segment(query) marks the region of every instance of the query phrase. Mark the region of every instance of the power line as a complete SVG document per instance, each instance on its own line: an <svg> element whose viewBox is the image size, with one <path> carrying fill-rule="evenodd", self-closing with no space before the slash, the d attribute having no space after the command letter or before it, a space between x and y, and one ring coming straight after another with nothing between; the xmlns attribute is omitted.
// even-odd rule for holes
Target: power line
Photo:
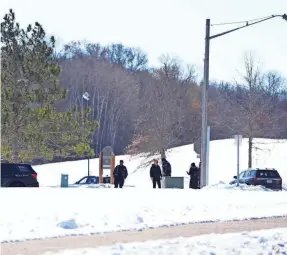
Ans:
<svg viewBox="0 0 287 255"><path fill-rule="evenodd" d="M254 22L268 18L274 16L272 15L268 16L267 16L255 19L244 21L228 22L223 23L211 24L211 26L217 26L226 25L237 24L241 24L245 23L247 24L251 22Z"/></svg>

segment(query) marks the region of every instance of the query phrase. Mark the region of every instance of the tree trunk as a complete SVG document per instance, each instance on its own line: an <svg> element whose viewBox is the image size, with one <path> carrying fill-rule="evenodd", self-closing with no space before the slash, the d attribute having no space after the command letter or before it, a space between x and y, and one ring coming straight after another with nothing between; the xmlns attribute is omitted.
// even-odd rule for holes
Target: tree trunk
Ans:
<svg viewBox="0 0 287 255"><path fill-rule="evenodd" d="M162 148L160 152L161 156L161 158L166 158L166 156L165 149Z"/></svg>
<svg viewBox="0 0 287 255"><path fill-rule="evenodd" d="M248 168L252 168L252 151L253 143L253 139L254 138L250 137L248 139Z"/></svg>

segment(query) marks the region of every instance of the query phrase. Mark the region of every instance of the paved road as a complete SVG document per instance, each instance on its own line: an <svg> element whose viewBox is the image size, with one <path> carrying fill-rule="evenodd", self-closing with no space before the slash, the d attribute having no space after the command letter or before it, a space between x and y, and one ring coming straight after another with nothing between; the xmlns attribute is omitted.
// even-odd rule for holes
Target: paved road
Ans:
<svg viewBox="0 0 287 255"><path fill-rule="evenodd" d="M2 244L2 255L15 255L19 254L24 255L39 255L49 251L55 252L64 249L85 248L90 247L92 248L105 245L109 245L120 242L124 243L138 241L140 242L150 240L181 237L189 237L206 234L216 233L220 234L265 229L278 228L287 227L287 217L282 217L278 218L274 218L255 220L241 221L225 222L203 223L199 223L184 225L173 227L165 227L153 229L149 229L142 231L118 232L88 236L74 236L51 239L30 241L18 243L6 243Z"/></svg>

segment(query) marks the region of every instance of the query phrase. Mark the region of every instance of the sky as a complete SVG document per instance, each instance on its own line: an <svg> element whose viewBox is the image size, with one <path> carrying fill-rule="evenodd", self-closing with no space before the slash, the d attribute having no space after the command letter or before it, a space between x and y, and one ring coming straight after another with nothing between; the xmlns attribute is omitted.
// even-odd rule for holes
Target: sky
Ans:
<svg viewBox="0 0 287 255"><path fill-rule="evenodd" d="M287 0L141 0L51 0L47 1L39 0L0 0L0 13L2 17L11 8L15 11L17 20L25 26L36 21L42 24L47 34L55 35L59 46L74 40L85 40L92 43L108 44L113 43L122 43L128 46L139 47L148 54L150 66L158 66L160 55L167 54L180 59L182 63L194 65L200 79L202 77L204 53L205 23L206 18L211 18L211 24L225 22L244 21L276 14L287 13ZM271 70L280 72L287 78L287 67L286 63L287 49L287 22L280 18L276 18L212 40L210 47L210 80L239 80L244 71L243 57L245 52L252 52L257 60L260 67L263 71ZM211 35L222 32L231 28L230 26L211 26ZM238 26L233 24L232 28Z"/></svg>

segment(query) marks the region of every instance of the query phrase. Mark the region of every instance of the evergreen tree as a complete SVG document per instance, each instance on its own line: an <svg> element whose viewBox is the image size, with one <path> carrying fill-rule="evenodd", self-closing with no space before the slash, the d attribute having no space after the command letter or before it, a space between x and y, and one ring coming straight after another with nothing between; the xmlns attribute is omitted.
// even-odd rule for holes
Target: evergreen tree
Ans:
<svg viewBox="0 0 287 255"><path fill-rule="evenodd" d="M63 90L59 87L58 80L60 73L60 67L54 58L55 39L52 37L47 41L45 32L42 26L37 22L33 25L28 25L27 29L21 29L19 24L15 20L15 14L11 9L1 24L1 72L1 154L10 161L29 161L37 157L51 159L55 156L67 156L72 154L81 156L88 153L93 157L93 152L90 147L90 138L92 133L94 133L97 123L93 121L88 120L89 109L83 112L79 110L77 106L60 112L56 111L55 104L60 101L66 98L67 91Z"/></svg>

